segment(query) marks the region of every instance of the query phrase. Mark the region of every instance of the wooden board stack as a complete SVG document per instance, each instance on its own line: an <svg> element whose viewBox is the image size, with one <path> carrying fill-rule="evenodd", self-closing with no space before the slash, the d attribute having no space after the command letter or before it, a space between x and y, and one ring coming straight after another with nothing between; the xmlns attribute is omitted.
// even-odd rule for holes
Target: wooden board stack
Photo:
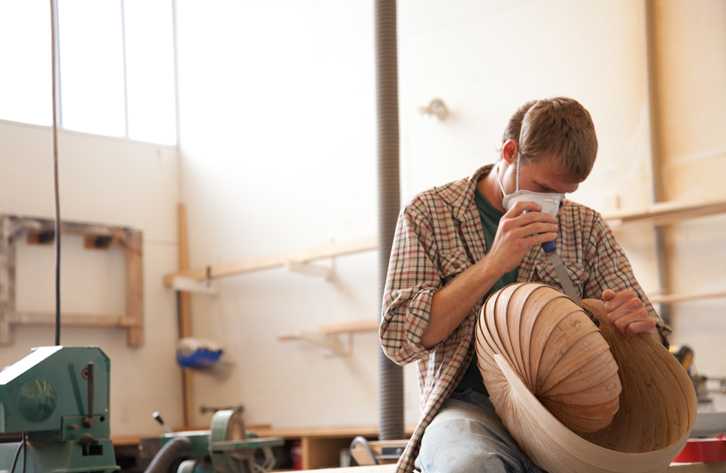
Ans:
<svg viewBox="0 0 726 473"><path fill-rule="evenodd" d="M586 300L582 302L601 322L599 330L576 303L552 287L538 283L521 283L508 286L489 297L477 322L476 345L480 369L497 413L523 450L542 468L551 472L663 472L683 448L696 416L696 396L691 382L685 371L656 337L636 335L629 342L616 335L607 318L602 301Z"/></svg>

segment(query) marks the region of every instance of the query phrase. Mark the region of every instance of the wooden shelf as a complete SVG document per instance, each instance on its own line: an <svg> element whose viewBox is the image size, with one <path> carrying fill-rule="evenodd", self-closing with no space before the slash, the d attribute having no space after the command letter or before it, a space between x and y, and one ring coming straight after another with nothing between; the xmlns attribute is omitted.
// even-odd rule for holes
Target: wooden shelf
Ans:
<svg viewBox="0 0 726 473"><path fill-rule="evenodd" d="M374 319L365 320L336 324L331 324L319 326L318 331L313 332L309 331L301 331L295 334L287 334L278 336L278 341L301 340L331 350L337 355L342 356L347 356L352 353L353 341L352 335L355 333L368 332L374 332L378 330L378 320ZM338 336L340 334L348 334L348 338L347 345L341 342Z"/></svg>
<svg viewBox="0 0 726 473"><path fill-rule="evenodd" d="M274 255L228 263L219 264L169 273L164 276L164 283L167 287L171 286L175 277L181 277L201 281L232 276L240 274L290 265L292 269L303 271L300 265L316 260L375 250L377 246L377 237L368 237L341 243L335 243L297 251L291 251ZM311 272L317 273L319 267L313 266Z"/></svg>
<svg viewBox="0 0 726 473"><path fill-rule="evenodd" d="M633 226L646 225L663 225L677 222L681 220L719 214L726 213L726 201L714 201L710 202L689 203L671 202L667 202L652 204L651 207L643 211L633 212L622 212L603 216L613 230L619 230Z"/></svg>
<svg viewBox="0 0 726 473"><path fill-rule="evenodd" d="M649 300L653 303L673 303L709 299L722 298L726 298L726 292L722 291L723 292L715 292L695 294L672 294L649 297Z"/></svg>
<svg viewBox="0 0 726 473"><path fill-rule="evenodd" d="M334 335L350 333L373 332L378 330L379 321L375 319L369 319L367 320L363 320L344 323L322 325L318 327L318 332L327 335ZM277 340L292 340L302 338L296 334L279 335Z"/></svg>

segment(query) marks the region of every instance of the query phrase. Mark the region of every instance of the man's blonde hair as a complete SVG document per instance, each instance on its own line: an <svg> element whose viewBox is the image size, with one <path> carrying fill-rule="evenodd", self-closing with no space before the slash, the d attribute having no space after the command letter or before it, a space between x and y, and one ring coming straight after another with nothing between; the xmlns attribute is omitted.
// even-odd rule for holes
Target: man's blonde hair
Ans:
<svg viewBox="0 0 726 473"><path fill-rule="evenodd" d="M583 182L591 171L597 154L598 145L593 122L589 113L580 103L573 99L562 97L532 101L524 104L512 115L503 135L503 144L511 138L518 143L522 164L530 164L546 156L551 156L558 165L563 179L569 182Z"/></svg>

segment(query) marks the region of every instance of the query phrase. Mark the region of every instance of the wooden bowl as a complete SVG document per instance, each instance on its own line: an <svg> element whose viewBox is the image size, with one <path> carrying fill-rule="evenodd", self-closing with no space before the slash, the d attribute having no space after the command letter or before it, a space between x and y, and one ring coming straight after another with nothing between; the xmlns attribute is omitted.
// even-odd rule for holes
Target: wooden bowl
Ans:
<svg viewBox="0 0 726 473"><path fill-rule="evenodd" d="M696 399L692 384L685 371L656 337L636 335L629 341L617 336L607 318L602 301L586 300L582 303L601 321L599 330L580 307L556 289L540 283L518 283L506 287L491 296L481 311L476 330L476 346L481 372L493 403L504 424L533 461L549 472L662 472L682 449L695 419Z"/></svg>

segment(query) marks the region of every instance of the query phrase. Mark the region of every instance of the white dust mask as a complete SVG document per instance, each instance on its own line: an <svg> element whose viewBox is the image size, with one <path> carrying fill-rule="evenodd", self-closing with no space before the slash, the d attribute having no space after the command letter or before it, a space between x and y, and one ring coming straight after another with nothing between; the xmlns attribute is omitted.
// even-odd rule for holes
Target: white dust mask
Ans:
<svg viewBox="0 0 726 473"><path fill-rule="evenodd" d="M519 179L520 157L521 155L518 150L516 173L516 192L507 195L503 187L501 179L501 174L498 169L498 181L503 194L502 205L507 212L516 202L523 201L535 202L542 207L541 211L555 217L559 210L560 206L564 199L564 194L558 193L542 193L519 189Z"/></svg>

